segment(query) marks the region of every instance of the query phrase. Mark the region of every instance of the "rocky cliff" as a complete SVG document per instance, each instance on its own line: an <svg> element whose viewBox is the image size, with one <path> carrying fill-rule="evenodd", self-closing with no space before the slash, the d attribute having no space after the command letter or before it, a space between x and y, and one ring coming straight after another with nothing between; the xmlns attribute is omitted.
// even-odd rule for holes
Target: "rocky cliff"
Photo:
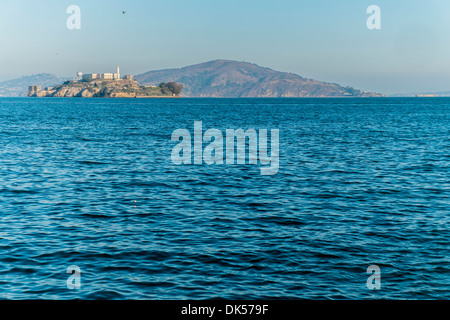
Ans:
<svg viewBox="0 0 450 320"><path fill-rule="evenodd" d="M134 80L122 79L120 80L102 80L80 81L67 81L60 85L35 92L31 92L27 95L30 97L84 97L82 98L97 97L124 98L151 97L170 97L177 96L179 92L174 93L162 86L140 86L138 82Z"/></svg>

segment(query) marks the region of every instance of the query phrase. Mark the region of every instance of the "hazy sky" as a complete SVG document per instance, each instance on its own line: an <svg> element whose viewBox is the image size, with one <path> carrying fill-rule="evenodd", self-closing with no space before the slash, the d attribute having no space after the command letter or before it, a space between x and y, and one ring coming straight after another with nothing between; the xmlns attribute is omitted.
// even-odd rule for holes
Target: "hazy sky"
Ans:
<svg viewBox="0 0 450 320"><path fill-rule="evenodd" d="M226 59L250 62L277 70L293 72L309 78L353 86L360 89L390 94L415 91L450 91L450 0L370 0L276 0L229 0L225 1L211 0L122 0L0 0L0 81L21 76L47 72L70 77L77 72L111 72L120 64L122 74L136 74L155 69L174 68L216 59ZM367 7L373 4L381 6L381 30L370 30L366 27ZM81 30L70 30L66 27L67 7L73 4L81 7Z"/></svg>

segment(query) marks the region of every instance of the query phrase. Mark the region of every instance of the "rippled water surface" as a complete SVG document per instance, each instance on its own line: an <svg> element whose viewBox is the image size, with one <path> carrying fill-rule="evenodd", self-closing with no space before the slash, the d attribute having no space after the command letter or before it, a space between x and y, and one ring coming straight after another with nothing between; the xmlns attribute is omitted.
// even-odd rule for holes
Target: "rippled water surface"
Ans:
<svg viewBox="0 0 450 320"><path fill-rule="evenodd" d="M0 299L206 299L210 298L249 299L303 298L312 299L450 299L449 167L450 163L450 99L400 99L86 99L2 98L0 104ZM194 121L203 121L203 129L280 129L280 170L275 176L261 176L259 165L173 165L170 156L175 144L170 138L174 129L187 128L192 134ZM367 289L367 267L374 264L381 268L381 290ZM70 264L81 268L81 290L69 290L66 284Z"/></svg>

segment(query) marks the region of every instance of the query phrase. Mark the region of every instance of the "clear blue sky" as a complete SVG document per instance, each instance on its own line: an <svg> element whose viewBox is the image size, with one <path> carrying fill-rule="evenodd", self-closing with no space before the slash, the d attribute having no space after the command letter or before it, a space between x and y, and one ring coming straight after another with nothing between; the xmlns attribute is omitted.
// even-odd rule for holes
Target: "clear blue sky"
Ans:
<svg viewBox="0 0 450 320"><path fill-rule="evenodd" d="M360 89L387 93L450 90L450 0L409 1L405 0L304 0L229 0L225 1L211 0L126 0L1 0L0 13L0 81L26 75L47 72L69 77L77 72L108 72L120 65L122 73L137 74L150 70L179 67L216 59L227 59L251 62L277 70L293 72L309 78L353 86ZM382 30L368 30L366 8L373 3L381 7ZM81 7L81 30L68 30L66 9L71 3Z"/></svg>

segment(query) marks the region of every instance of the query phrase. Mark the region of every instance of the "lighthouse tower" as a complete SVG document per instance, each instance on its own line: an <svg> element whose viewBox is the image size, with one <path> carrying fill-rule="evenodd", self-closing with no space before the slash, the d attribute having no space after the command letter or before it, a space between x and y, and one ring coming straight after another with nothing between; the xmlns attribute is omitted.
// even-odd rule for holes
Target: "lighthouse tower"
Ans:
<svg viewBox="0 0 450 320"><path fill-rule="evenodd" d="M117 66L117 78L120 79L121 79L120 74L119 66Z"/></svg>

